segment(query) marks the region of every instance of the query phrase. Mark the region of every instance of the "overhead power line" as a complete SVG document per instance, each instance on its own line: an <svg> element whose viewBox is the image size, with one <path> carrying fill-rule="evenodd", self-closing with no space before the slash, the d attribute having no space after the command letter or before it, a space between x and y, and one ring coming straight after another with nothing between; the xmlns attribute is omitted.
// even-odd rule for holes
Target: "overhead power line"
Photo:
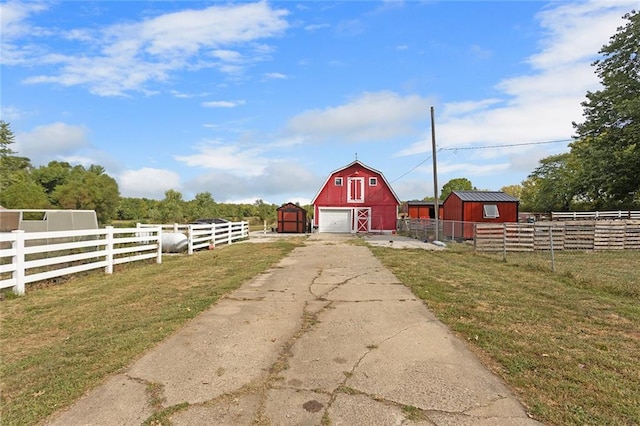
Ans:
<svg viewBox="0 0 640 426"><path fill-rule="evenodd" d="M396 182L416 169L420 166L422 165L432 158L432 155L429 155L429 156L412 168L400 176L390 181L390 183Z"/></svg>
<svg viewBox="0 0 640 426"><path fill-rule="evenodd" d="M550 144L555 143L564 143L573 141L573 139L564 139L562 140L545 141L537 142L532 142L520 143L497 145L465 147L440 148L440 150L448 151L467 150L487 149L508 147L512 147L530 145Z"/></svg>
<svg viewBox="0 0 640 426"><path fill-rule="evenodd" d="M555 143L564 143L573 141L575 139L564 139L560 140L545 141L535 142L529 142L509 144L484 146L466 147L444 148L439 148L436 152L445 151L470 150L486 149L490 149L508 147L512 147L530 145L552 144ZM430 155L412 168L400 176L390 181L390 183L396 182L404 177L425 163L433 157Z"/></svg>

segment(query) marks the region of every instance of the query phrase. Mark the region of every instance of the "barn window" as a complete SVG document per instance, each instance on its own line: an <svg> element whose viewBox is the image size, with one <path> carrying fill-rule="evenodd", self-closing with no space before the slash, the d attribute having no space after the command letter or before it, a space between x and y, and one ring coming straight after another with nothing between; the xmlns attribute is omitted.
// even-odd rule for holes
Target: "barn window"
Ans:
<svg viewBox="0 0 640 426"><path fill-rule="evenodd" d="M369 186L377 186L377 184L378 182L376 177L370 177L369 180Z"/></svg>
<svg viewBox="0 0 640 426"><path fill-rule="evenodd" d="M483 217L486 218L497 218L499 217L499 213L498 208L496 204L486 204L484 205L483 206Z"/></svg>
<svg viewBox="0 0 640 426"><path fill-rule="evenodd" d="M334 182L335 186L341 186L343 185L343 181L342 177L336 177Z"/></svg>

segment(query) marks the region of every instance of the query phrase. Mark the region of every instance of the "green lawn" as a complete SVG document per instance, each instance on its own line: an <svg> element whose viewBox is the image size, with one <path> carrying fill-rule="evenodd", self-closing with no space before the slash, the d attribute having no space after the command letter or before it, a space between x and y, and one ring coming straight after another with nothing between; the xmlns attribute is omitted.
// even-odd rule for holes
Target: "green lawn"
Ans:
<svg viewBox="0 0 640 426"><path fill-rule="evenodd" d="M385 248L371 248L375 255L404 283L433 310L440 319L466 340L483 361L515 389L533 416L547 424L569 425L640 425L640 291L640 252L562 253L562 265L575 267L554 273L549 268L531 261L530 257L509 254L507 263L498 257L475 254L469 247L454 244L452 249L434 252L419 250L396 250Z"/></svg>

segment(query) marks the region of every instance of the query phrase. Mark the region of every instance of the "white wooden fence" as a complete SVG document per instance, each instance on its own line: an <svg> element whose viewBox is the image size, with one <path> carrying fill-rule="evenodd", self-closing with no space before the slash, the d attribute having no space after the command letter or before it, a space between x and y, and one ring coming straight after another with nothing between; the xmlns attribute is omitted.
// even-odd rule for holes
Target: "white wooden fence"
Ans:
<svg viewBox="0 0 640 426"><path fill-rule="evenodd" d="M25 293L25 284L45 280L94 269L102 268L111 275L114 265L155 258L157 263L162 262L162 249L161 245L162 229L158 227L145 229L145 233L140 233L138 228L115 228L110 226L103 229L73 230L46 232L26 232L22 230L0 233L0 289L12 288L15 293L21 295Z"/></svg>
<svg viewBox="0 0 640 426"><path fill-rule="evenodd" d="M625 210L627 211L584 211L562 212L551 212L551 216L552 220L589 220L612 219L640 219L640 211Z"/></svg>
<svg viewBox="0 0 640 426"><path fill-rule="evenodd" d="M231 222L208 224L174 224L170 225L164 224L137 224L138 229L160 227L166 232L183 233L188 238L188 246L187 250L188 254L193 254L193 251L204 248L211 249L221 244L230 244L235 241L244 239L249 237L249 223L245 221L241 222Z"/></svg>
<svg viewBox="0 0 640 426"><path fill-rule="evenodd" d="M112 274L114 265L155 258L157 263L162 262L162 235L164 229L175 232L184 232L188 239L188 254L193 254L194 250L205 248L210 249L222 244L227 244L249 237L249 222L228 222L223 224L174 225L156 225L138 224L136 228L116 228L109 226L104 229L74 230L47 232L27 232L20 230L9 232L0 232L0 289L12 288L15 293L20 295L24 294L26 284L104 267L105 273Z"/></svg>

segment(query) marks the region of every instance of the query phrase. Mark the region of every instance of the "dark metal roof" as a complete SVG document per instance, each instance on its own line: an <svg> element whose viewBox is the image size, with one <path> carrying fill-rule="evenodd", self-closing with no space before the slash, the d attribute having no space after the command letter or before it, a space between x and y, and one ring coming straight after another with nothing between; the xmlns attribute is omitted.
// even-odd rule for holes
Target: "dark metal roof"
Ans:
<svg viewBox="0 0 640 426"><path fill-rule="evenodd" d="M463 201L468 202L520 202L517 198L500 191L473 191L455 190L451 192L455 194Z"/></svg>
<svg viewBox="0 0 640 426"><path fill-rule="evenodd" d="M434 206L436 202L432 201L431 201L411 200L406 202L408 204L406 205L417 206ZM441 199L438 203L439 207L443 205L443 201Z"/></svg>

